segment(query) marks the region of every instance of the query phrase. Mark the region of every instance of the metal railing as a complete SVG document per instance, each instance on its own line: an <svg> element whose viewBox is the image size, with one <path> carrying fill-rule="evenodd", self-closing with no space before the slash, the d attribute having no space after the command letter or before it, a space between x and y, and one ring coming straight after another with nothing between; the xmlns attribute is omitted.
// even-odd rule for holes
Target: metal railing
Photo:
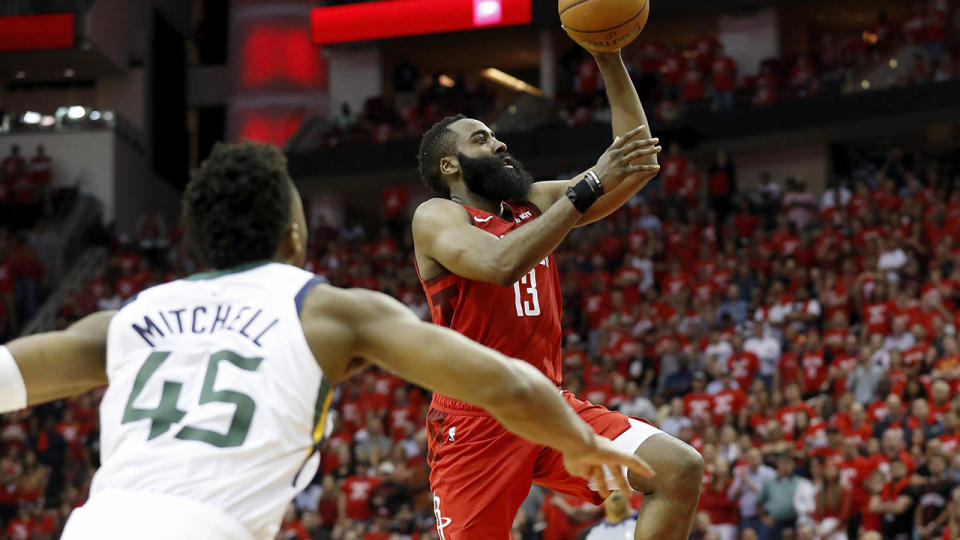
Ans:
<svg viewBox="0 0 960 540"><path fill-rule="evenodd" d="M24 328L22 334L23 336L54 330L56 326L57 314L68 297L87 284L99 269L105 266L108 260L108 249L99 246L90 248L83 252L72 267L63 277L56 288L41 306L35 315Z"/></svg>

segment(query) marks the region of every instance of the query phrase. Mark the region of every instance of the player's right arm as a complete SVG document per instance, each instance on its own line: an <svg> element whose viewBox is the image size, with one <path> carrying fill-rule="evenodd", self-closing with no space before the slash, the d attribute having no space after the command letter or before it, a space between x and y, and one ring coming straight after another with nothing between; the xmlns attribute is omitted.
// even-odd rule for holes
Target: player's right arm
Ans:
<svg viewBox="0 0 960 540"><path fill-rule="evenodd" d="M505 286L510 286L552 253L582 216L565 196L551 206L542 216L500 238L472 225L471 217L463 207L453 201L436 198L423 203L415 212L412 227L418 254L428 257L453 273L468 279Z"/></svg>
<svg viewBox="0 0 960 540"><path fill-rule="evenodd" d="M62 331L43 333L16 339L6 345L19 371L26 393L26 402L19 397L16 408L21 408L26 405L34 405L77 395L107 384L106 361L107 330L115 311L106 311L89 315ZM1 392L0 401L6 405L11 394L23 391L10 385L15 384L16 373L9 371L13 366L3 364L3 379L0 383ZM0 358L0 362L8 362L9 358Z"/></svg>
<svg viewBox="0 0 960 540"><path fill-rule="evenodd" d="M641 475L649 477L652 473L647 465L634 456L617 449L608 440L598 436L579 418L562 398L555 385L529 364L508 358L493 350L480 345L451 330L421 321L406 307L384 294L363 290L343 290L321 285L312 290L305 303L301 319L308 342L332 383L339 382L351 357L360 356L410 382L485 409L507 429L528 440L554 448L563 453L572 474L588 477L602 477L601 465L624 465ZM620 485L627 481L623 478L618 478Z"/></svg>
<svg viewBox="0 0 960 540"><path fill-rule="evenodd" d="M412 228L418 256L429 257L451 272L468 279L505 286L512 285L554 251L573 227L579 223L584 215L578 211L567 197L560 195L551 199L551 204L541 216L499 238L474 226L471 217L462 206L450 200L435 198L420 205L414 214ZM601 158L595 170L605 187L612 190L625 178L647 169L648 165L631 165L637 158L655 153L655 142L648 140L634 140L641 132L639 128L617 139Z"/></svg>

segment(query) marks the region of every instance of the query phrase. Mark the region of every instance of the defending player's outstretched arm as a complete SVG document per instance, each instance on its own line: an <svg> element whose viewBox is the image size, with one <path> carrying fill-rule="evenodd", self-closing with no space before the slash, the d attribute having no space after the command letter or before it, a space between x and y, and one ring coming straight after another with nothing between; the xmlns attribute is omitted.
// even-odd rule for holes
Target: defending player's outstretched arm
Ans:
<svg viewBox="0 0 960 540"><path fill-rule="evenodd" d="M74 396L107 384L105 367L106 359L107 329L115 311L105 311L89 315L62 331L44 333L16 339L6 345L15 360L26 389L25 402L19 394L23 392L12 379L18 376L13 370L7 359L0 358L3 370L3 380L0 384L0 413L54 400Z"/></svg>
<svg viewBox="0 0 960 540"><path fill-rule="evenodd" d="M319 285L308 296L301 319L309 344L332 383L338 383L347 366L345 359L361 356L408 381L486 409L509 430L531 441L558 449L564 453L570 473L594 478L603 474L600 465L624 465L644 476L652 475L650 469L636 457L617 449L607 440L596 435L562 399L556 387L543 375L527 363L510 359L493 350L480 345L451 330L422 322L406 307L384 294L363 290L344 290ZM627 487L621 474L617 477L623 488Z"/></svg>
<svg viewBox="0 0 960 540"><path fill-rule="evenodd" d="M428 256L452 273L470 279L509 287L552 253L573 227L579 224L585 215L576 209L569 199L561 194L542 206L531 196L531 202L546 210L543 215L499 238L474 226L470 216L459 204L449 200L437 198L423 203L414 214L412 228L418 254ZM657 166L632 163L637 160L652 155L659 151L655 140L641 139L644 128L638 127L617 139L603 155L594 170L607 190L614 190L626 178L639 173L648 174ZM545 182L562 188L566 190L567 182ZM604 195L593 204L594 208L611 195Z"/></svg>
<svg viewBox="0 0 960 540"><path fill-rule="evenodd" d="M620 52L592 52L599 67L611 108L613 134L614 138L627 136L635 130L640 130L635 136L637 140L647 139L660 142L652 137L647 118L634 85L622 60ZM658 174L657 159L655 152L639 155L631 164L650 167L629 175L613 189L609 189L581 218L575 226L583 226L605 218L624 204ZM580 180L582 175L569 181L541 182L534 185L531 201L554 201L562 197L567 187L571 186Z"/></svg>

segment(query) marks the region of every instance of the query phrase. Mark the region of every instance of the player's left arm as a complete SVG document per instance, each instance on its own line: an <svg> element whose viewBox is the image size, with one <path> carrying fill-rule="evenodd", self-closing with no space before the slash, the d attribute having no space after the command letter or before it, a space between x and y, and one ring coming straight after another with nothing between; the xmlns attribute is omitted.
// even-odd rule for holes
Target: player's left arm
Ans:
<svg viewBox="0 0 960 540"><path fill-rule="evenodd" d="M16 339L6 344L13 361L0 349L0 401L2 412L77 395L107 384L106 365L107 330L115 311L104 311L87 316L64 330L34 335ZM18 379L17 370L22 378L22 387Z"/></svg>
<svg viewBox="0 0 960 540"><path fill-rule="evenodd" d="M635 140L653 139L649 124L635 87L623 62L619 51L615 52L591 52L599 67L605 86L611 109L613 134L614 138L622 136L640 126L644 126ZM580 219L576 226L583 226L603 219L618 209L658 174L658 170L638 172L627 178L616 188L604 194ZM535 183L529 201L541 209L549 207L571 187L582 179L582 174L573 179ZM640 165L658 165L657 154L648 154L638 158L633 164Z"/></svg>

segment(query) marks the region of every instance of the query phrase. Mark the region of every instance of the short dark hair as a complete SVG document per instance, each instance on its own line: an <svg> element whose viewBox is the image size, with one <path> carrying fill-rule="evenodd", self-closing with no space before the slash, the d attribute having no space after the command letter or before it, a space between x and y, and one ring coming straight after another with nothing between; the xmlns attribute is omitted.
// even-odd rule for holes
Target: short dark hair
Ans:
<svg viewBox="0 0 960 540"><path fill-rule="evenodd" d="M452 123L467 118L463 115L459 114L447 117L433 125L422 137L418 155L419 167L419 172L422 180L437 196L449 198L449 186L444 182L440 168L440 160L444 157L455 153L455 134L448 128Z"/></svg>
<svg viewBox="0 0 960 540"><path fill-rule="evenodd" d="M243 263L273 258L291 217L292 183L288 174L286 160L282 153L273 146L250 142L239 144L217 144L187 186L182 199L182 213L186 236L196 256L204 262L218 269L229 268Z"/></svg>

